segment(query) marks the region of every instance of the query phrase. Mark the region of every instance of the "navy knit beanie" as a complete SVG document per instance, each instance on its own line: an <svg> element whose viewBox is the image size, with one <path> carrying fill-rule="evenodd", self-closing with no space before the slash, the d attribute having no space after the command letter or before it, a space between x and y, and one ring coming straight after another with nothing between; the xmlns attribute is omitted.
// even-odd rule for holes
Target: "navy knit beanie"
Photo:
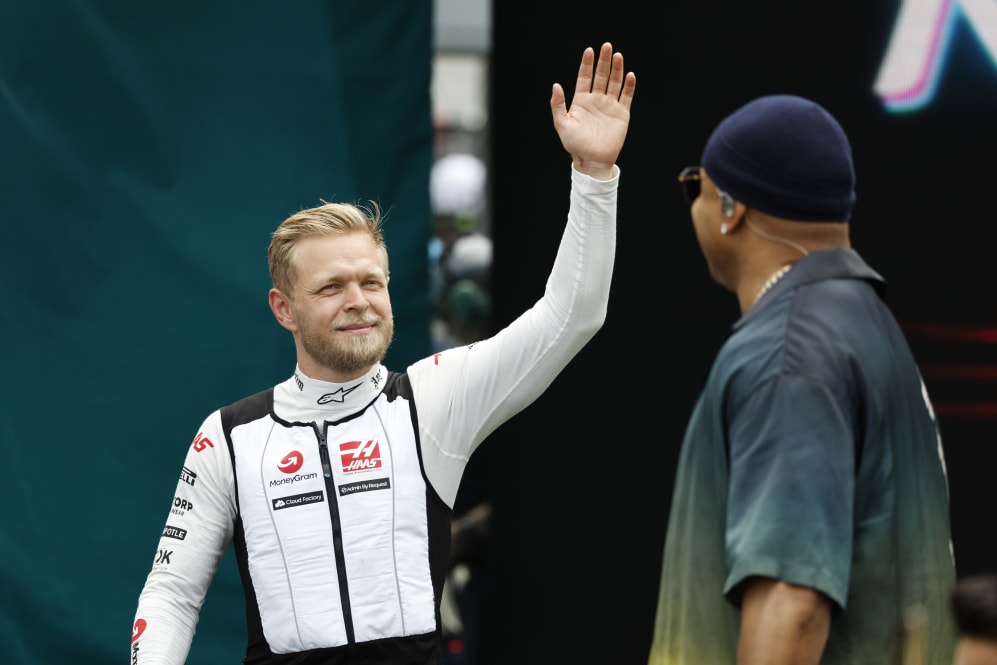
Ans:
<svg viewBox="0 0 997 665"><path fill-rule="evenodd" d="M773 216L795 221L849 221L855 199L855 178L850 145L842 128L829 112L815 102L794 95L771 95L758 98L744 105L720 122L707 141L701 160L701 166L718 187L746 205Z"/></svg>

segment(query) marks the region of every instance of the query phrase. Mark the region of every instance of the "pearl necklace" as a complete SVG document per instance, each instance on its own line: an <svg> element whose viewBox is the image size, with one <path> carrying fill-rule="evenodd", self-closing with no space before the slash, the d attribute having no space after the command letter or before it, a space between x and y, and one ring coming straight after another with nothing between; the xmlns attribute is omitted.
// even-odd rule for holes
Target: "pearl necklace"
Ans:
<svg viewBox="0 0 997 665"><path fill-rule="evenodd" d="M758 292L754 299L753 304L757 303L767 291L768 291L791 269L792 264L784 266L781 268L767 279Z"/></svg>

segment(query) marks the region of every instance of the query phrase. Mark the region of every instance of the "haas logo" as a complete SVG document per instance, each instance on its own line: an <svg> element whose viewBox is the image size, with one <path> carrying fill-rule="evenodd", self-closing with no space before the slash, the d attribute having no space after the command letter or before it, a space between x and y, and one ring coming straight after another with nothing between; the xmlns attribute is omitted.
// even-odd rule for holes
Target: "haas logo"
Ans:
<svg viewBox="0 0 997 665"><path fill-rule="evenodd" d="M300 452L296 451L290 451L278 464L279 470L286 474L291 474L296 472L303 466L303 458Z"/></svg>
<svg viewBox="0 0 997 665"><path fill-rule="evenodd" d="M342 469L345 473L375 469L383 467L379 449L379 443L373 439L366 441L353 441L341 443L339 446Z"/></svg>

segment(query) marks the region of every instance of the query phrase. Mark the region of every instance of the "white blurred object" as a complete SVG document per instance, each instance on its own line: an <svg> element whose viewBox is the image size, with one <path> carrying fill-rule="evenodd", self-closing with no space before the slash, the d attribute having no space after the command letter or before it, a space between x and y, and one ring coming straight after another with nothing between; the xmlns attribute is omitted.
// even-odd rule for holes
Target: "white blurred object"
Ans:
<svg viewBox="0 0 997 665"><path fill-rule="evenodd" d="M481 214L484 208L486 172L485 163L479 157L466 153L453 153L437 159L432 167L430 177L430 191L432 211L438 215L463 215L476 216Z"/></svg>
<svg viewBox="0 0 997 665"><path fill-rule="evenodd" d="M460 635L464 630L459 601L457 600L456 593L463 589L470 577L470 572L466 564L457 564L450 572L445 579L441 601L441 620L445 634L452 635Z"/></svg>
<svg viewBox="0 0 997 665"><path fill-rule="evenodd" d="M455 240L450 253L445 260L445 267L450 276L455 279L466 278L482 282L487 280L492 261L493 243L489 237L478 233L474 233L460 237Z"/></svg>

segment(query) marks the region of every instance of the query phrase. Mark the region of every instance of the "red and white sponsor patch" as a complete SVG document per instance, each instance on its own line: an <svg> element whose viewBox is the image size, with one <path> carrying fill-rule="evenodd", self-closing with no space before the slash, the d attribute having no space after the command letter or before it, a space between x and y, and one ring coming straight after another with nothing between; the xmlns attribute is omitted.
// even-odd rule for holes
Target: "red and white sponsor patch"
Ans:
<svg viewBox="0 0 997 665"><path fill-rule="evenodd" d="M131 642L135 642L143 633L147 626L147 622L143 618L138 618L135 622L133 629L132 635Z"/></svg>
<svg viewBox="0 0 997 665"><path fill-rule="evenodd" d="M199 453L208 448L214 448L214 443L201 432L199 432L194 439L192 443L192 446L195 451Z"/></svg>
<svg viewBox="0 0 997 665"><path fill-rule="evenodd" d="M348 473L382 468L382 462L378 443L375 439L367 441L350 441L339 444L340 455L343 473Z"/></svg>
<svg viewBox="0 0 997 665"><path fill-rule="evenodd" d="M292 451L278 462L278 469L286 474L296 473L303 466L303 457L301 453L297 451Z"/></svg>

